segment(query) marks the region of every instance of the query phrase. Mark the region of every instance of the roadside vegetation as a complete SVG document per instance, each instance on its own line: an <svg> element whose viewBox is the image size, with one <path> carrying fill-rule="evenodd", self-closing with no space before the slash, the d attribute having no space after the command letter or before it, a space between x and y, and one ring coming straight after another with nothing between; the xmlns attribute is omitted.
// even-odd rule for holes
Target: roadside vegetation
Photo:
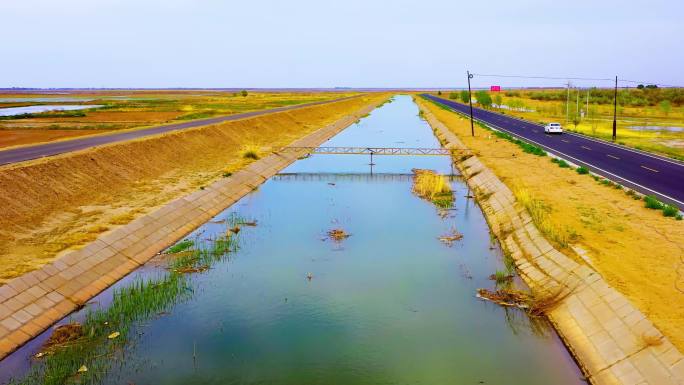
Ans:
<svg viewBox="0 0 684 385"><path fill-rule="evenodd" d="M613 97L613 89L590 88L588 89L570 89L569 95L567 89L514 90L492 93L484 91L477 91L474 96L480 106L540 123L559 122L567 130L605 140L612 141ZM654 86L642 85L642 87L618 90L617 133L617 143L641 150L652 152L684 161L684 88L659 88ZM467 103L467 96L462 102Z"/></svg>
<svg viewBox="0 0 684 385"><path fill-rule="evenodd" d="M546 158L527 153L516 144L477 125L474 138L470 134L470 123L466 118L448 110L437 104L418 98L418 103L426 107L443 123L488 167L511 189L530 213L541 232L557 247L561 247L564 253L578 262L594 269L612 286L622 293L650 319L680 350L684 349L684 229L681 221L674 221L676 208L665 208L664 204L650 197L645 198L633 191L611 181L590 173L587 168L575 168L563 160ZM584 252L580 256L575 248L581 248Z"/></svg>

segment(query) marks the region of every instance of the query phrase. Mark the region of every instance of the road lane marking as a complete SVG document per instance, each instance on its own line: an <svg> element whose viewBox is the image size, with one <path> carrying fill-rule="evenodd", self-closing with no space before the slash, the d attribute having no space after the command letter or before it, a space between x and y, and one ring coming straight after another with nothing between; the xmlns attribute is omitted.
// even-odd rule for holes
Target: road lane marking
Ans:
<svg viewBox="0 0 684 385"><path fill-rule="evenodd" d="M613 158L619 160L620 158L616 156L614 156L610 154L606 154L608 157Z"/></svg>
<svg viewBox="0 0 684 385"><path fill-rule="evenodd" d="M591 150L591 148L585 146L581 146L582 148L587 150Z"/></svg>
<svg viewBox="0 0 684 385"><path fill-rule="evenodd" d="M538 133L539 131L533 129L532 131L535 133Z"/></svg>
<svg viewBox="0 0 684 385"><path fill-rule="evenodd" d="M650 171L658 173L656 172L660 172L659 171L642 165L641 165L641 167Z"/></svg>
<svg viewBox="0 0 684 385"><path fill-rule="evenodd" d="M561 139L561 141L566 143L570 143L570 141L563 139Z"/></svg>

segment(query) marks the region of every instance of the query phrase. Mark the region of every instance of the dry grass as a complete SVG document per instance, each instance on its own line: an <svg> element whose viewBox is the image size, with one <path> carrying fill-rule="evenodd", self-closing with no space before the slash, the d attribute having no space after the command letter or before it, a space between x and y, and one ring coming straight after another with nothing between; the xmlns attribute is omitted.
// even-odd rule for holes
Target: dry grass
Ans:
<svg viewBox="0 0 684 385"><path fill-rule="evenodd" d="M661 212L644 208L643 201L633 199L623 191L599 184L587 175L579 175L575 171L561 168L547 159L523 153L517 146L476 127L476 136L471 138L469 122L455 114L444 110L431 103L420 101L443 123L458 136L464 144L478 154L479 159L488 167L512 190L517 187L524 189L547 209L545 217L559 228L573 229L577 239L569 243L585 249L591 264L611 286L623 294L652 321L661 332L680 349L684 349L684 225L663 216ZM568 252L578 263L587 264L583 259Z"/></svg>
<svg viewBox="0 0 684 385"><path fill-rule="evenodd" d="M452 205L453 197L451 187L446 177L431 170L414 169L414 178L413 189L414 193L420 197L431 201L440 207L447 207Z"/></svg>
<svg viewBox="0 0 684 385"><path fill-rule="evenodd" d="M249 164L253 160L241 158L240 152L246 142L260 147L282 146L354 112L371 103L378 103L388 95L374 94L340 102L218 124L99 148L72 154L0 167L0 283L37 268L55 259L60 253L85 244L112 225L123 224L172 200L213 182Z"/></svg>
<svg viewBox="0 0 684 385"><path fill-rule="evenodd" d="M576 241L577 237L576 233L572 229L554 222L550 215L551 209L540 200L536 198L525 188L518 186L514 186L513 191L517 201L526 208L536 226L547 239L553 242L560 248L567 248L571 242Z"/></svg>
<svg viewBox="0 0 684 385"><path fill-rule="evenodd" d="M663 344L663 336L659 334L651 334L646 333L642 334L642 341L644 342L645 346L653 347L655 346L659 346Z"/></svg>
<svg viewBox="0 0 684 385"><path fill-rule="evenodd" d="M527 300L528 310L529 315L540 316L546 314L554 309L563 302L566 298L572 294L572 291L563 286L558 286L557 288L547 291L532 290Z"/></svg>
<svg viewBox="0 0 684 385"><path fill-rule="evenodd" d="M261 149L257 146L249 144L244 146L240 152L240 156L244 159L255 160L257 160L261 158Z"/></svg>

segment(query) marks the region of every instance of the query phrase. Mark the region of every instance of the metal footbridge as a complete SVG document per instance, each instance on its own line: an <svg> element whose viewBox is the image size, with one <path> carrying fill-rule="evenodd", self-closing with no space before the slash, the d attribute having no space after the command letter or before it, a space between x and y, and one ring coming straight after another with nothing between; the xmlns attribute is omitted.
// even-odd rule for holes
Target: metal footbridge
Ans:
<svg viewBox="0 0 684 385"><path fill-rule="evenodd" d="M461 150L442 148L412 148L390 147L334 147L330 146L314 147L304 147L291 146L279 148L275 152L279 153L290 152L313 154L353 155L368 155L372 156L377 155L404 156L448 156L465 150Z"/></svg>

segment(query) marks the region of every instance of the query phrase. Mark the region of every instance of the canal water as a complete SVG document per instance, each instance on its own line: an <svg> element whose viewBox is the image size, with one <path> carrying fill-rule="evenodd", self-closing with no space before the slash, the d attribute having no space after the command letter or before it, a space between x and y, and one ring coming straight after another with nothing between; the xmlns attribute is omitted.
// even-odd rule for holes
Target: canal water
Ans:
<svg viewBox="0 0 684 385"><path fill-rule="evenodd" d="M478 288L495 286L488 276L504 268L500 247L492 241L482 213L470 196L467 186L457 177L451 178L456 200L452 209L439 211L434 205L412 194L411 168L429 168L449 175L452 171L448 157L375 156L372 175L368 156L344 155L316 155L296 162L187 238L202 239L225 233L227 227L220 221L238 216L257 225L241 227L239 248L207 271L190 275L192 294L166 311L133 326L129 339L98 381L105 384L442 384L562 385L583 383L579 370L554 332L544 322L532 321L521 311L502 308L474 297ZM439 147L428 125L421 120L410 96L399 96L324 144L336 146ZM326 238L326 232L339 227L352 235L338 243ZM450 246L437 238L456 230L464 237ZM26 371L26 360L18 359L12 368L17 372ZM150 266L133 275L150 275L157 268ZM40 347L28 346L23 354L34 354Z"/></svg>

